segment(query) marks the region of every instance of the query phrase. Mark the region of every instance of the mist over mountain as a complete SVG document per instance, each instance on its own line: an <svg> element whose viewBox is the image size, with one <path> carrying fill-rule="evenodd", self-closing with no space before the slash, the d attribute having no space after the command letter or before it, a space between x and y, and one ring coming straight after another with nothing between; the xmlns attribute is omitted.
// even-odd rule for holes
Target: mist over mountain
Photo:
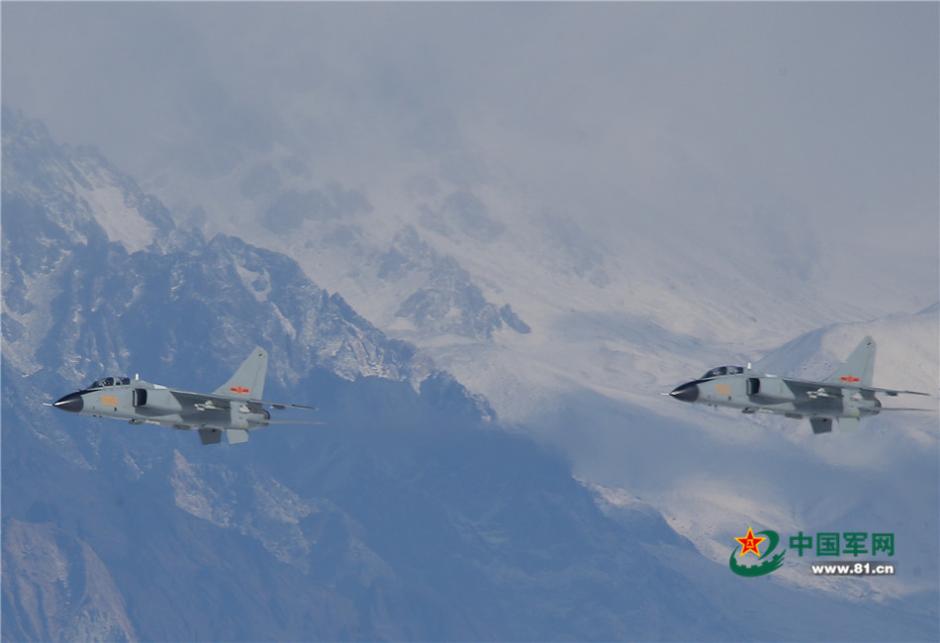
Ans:
<svg viewBox="0 0 940 643"><path fill-rule="evenodd" d="M803 638L809 633L835 638L923 638L935 623L917 598L906 613L890 601L882 608L776 584L744 585L673 530L654 508L642 502L615 503L573 478L569 462L553 450L500 427L487 403L400 340L391 340L342 300L316 286L291 259L226 235L209 240L172 224L158 200L143 196L133 181L89 151L54 144L38 123L5 109L3 207L3 584L4 638L21 640L314 639L650 639ZM202 390L217 385L256 342L271 351L270 397L316 403L325 427L278 427L255 433L249 445L203 448L191 433L75 417L45 408L40 403L104 373L138 371L154 381ZM775 614L783 607L803 613L801 620L782 624Z"/></svg>
<svg viewBox="0 0 940 643"><path fill-rule="evenodd" d="M938 6L933 4L652 4L4 3L3 12L3 428L3 638L14 640L602 639L937 640L940 585L940 447L935 398L884 398L884 405L926 406L933 413L884 412L848 430L815 437L805 422L679 403L661 394L720 364L747 364L780 375L823 377L867 334L878 343L873 384L936 393L940 377L938 140ZM326 425L259 430L246 446L205 448L189 433L75 417L40 406L103 375L131 375L192 390L215 389L257 343L271 353L266 397L315 404ZM728 570L729 549L748 526L781 532L889 531L897 538L893 577L818 577L793 556L769 578L741 579Z"/></svg>

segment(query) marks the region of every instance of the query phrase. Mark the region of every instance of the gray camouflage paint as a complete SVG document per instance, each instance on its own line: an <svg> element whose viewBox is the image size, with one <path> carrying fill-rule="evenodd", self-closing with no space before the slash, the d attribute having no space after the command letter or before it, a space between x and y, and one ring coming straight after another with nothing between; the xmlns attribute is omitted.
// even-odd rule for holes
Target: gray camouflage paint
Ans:
<svg viewBox="0 0 940 643"><path fill-rule="evenodd" d="M681 401L740 409L744 413L762 412L779 414L796 419L809 418L814 434L831 432L833 419L837 419L843 428L856 428L861 418L879 413L884 408L874 394L881 393L891 396L902 394L927 395L913 391L878 388L871 386L876 348L875 340L866 336L848 358L835 372L823 381L804 380L754 372L750 367L726 366L713 368L700 378L677 386L669 395Z"/></svg>
<svg viewBox="0 0 940 643"><path fill-rule="evenodd" d="M188 430L198 430L203 444L219 443L223 431L229 443L242 443L248 441L248 431L264 427L273 423L268 406L281 409L286 407L311 408L303 405L267 402L261 399L267 367L267 352L257 346L231 378L211 394L182 391L135 378L108 377L96 381L87 388L64 396L52 404L62 410L91 416L125 420L133 424L153 424Z"/></svg>

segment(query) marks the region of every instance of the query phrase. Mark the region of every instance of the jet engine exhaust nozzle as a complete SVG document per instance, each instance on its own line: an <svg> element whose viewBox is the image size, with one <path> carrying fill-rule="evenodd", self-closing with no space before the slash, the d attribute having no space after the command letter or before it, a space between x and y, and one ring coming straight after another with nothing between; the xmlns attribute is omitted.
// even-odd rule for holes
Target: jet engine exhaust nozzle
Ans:
<svg viewBox="0 0 940 643"><path fill-rule="evenodd" d="M675 388L669 395L679 400L686 402L693 402L697 400L699 396L699 389L697 384L693 382L688 382Z"/></svg>
<svg viewBox="0 0 940 643"><path fill-rule="evenodd" d="M64 396L52 404L53 406L65 411L78 413L78 412L82 411L84 405L82 397L79 393L72 393Z"/></svg>

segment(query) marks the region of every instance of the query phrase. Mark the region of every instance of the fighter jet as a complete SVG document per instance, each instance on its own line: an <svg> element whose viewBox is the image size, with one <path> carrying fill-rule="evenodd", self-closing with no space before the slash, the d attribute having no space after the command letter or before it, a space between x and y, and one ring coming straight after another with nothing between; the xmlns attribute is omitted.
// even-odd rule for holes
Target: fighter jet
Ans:
<svg viewBox="0 0 940 643"><path fill-rule="evenodd" d="M274 424L302 424L319 423L290 420L273 420L267 406L275 409L296 408L313 410L314 407L298 404L270 402L262 399L268 356L262 348L256 347L227 382L209 394L185 391L126 377L107 377L97 380L84 389L65 395L50 405L61 410L85 415L125 420L132 424L154 424L180 429L197 430L202 444L216 444L220 442L223 432L231 445L248 441L250 431Z"/></svg>
<svg viewBox="0 0 940 643"><path fill-rule="evenodd" d="M667 394L674 398L686 402L737 408L747 414L759 412L774 413L797 419L808 418L814 434L831 433L834 419L838 420L841 429L857 428L860 418L877 414L882 411L923 411L927 409L883 407L876 394L895 396L900 394L929 395L922 392L871 387L876 345L871 337L865 337L846 360L824 381L811 381L754 372L750 366L722 366L711 369L700 378L680 385Z"/></svg>

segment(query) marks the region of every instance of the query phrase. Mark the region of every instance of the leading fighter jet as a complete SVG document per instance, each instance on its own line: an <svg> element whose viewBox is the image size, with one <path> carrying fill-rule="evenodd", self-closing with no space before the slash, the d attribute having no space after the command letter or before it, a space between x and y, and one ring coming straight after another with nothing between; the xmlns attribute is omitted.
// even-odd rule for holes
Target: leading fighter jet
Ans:
<svg viewBox="0 0 940 643"><path fill-rule="evenodd" d="M185 391L126 377L107 377L97 380L86 388L66 395L50 405L64 411L93 416L126 420L132 424L153 424L198 431L202 444L218 444L223 432L230 444L247 442L250 431L274 424L307 424L312 422L273 420L267 406L275 409L296 408L313 410L313 407L297 404L269 402L261 399L267 368L267 353L257 346L229 380L210 394Z"/></svg>
<svg viewBox="0 0 940 643"><path fill-rule="evenodd" d="M832 375L821 381L811 381L754 372L751 367L723 366L711 369L700 378L680 385L667 394L680 401L736 408L747 414L761 412L780 414L794 419L809 418L814 435L831 432L834 418L838 420L841 429L857 428L860 418L881 412L898 410L923 411L928 409L884 407L876 397L876 393L894 396L901 394L929 395L921 392L871 387L876 345L871 337L865 337L846 360Z"/></svg>

